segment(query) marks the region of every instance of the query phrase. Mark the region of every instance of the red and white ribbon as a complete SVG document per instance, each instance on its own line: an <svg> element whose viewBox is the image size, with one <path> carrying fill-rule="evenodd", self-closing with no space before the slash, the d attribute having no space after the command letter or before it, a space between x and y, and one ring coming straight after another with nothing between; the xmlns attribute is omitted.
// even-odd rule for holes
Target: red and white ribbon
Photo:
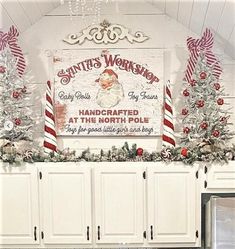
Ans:
<svg viewBox="0 0 235 249"><path fill-rule="evenodd" d="M19 33L15 27L13 26L12 26L9 31L10 32L5 33L1 31L0 32L0 51L4 50L7 46L8 46L12 54L16 57L17 61L16 63L17 67L17 70L20 77L22 76L24 72L26 67L26 63L24 58L23 53L21 49L17 44Z"/></svg>
<svg viewBox="0 0 235 249"><path fill-rule="evenodd" d="M44 151L47 153L56 152L57 150L57 143L55 125L54 110L53 105L51 89L51 85L50 81L47 81L46 98L45 117L44 139Z"/></svg>
<svg viewBox="0 0 235 249"><path fill-rule="evenodd" d="M186 79L189 84L192 79L192 75L194 72L200 53L203 53L205 56L207 64L213 68L213 74L218 80L222 71L219 61L217 59L211 50L212 50L213 44L213 35L209 29L206 29L201 39L195 39L191 37L190 36L187 40L187 45L190 52L190 58L189 58L185 76Z"/></svg>
<svg viewBox="0 0 235 249"><path fill-rule="evenodd" d="M165 147L175 147L174 129L173 120L172 100L172 98L170 88L170 84L168 80L164 88L164 109L163 126L162 145Z"/></svg>

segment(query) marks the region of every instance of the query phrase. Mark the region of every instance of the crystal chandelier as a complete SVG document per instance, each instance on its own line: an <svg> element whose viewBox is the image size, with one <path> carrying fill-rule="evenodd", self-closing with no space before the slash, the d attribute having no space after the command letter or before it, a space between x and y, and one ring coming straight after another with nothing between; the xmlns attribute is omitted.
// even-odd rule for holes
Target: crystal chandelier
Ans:
<svg viewBox="0 0 235 249"><path fill-rule="evenodd" d="M81 15L83 20L85 20L85 17L88 16L93 16L92 24L99 23L100 21L101 10L101 6L102 2L108 3L108 2L112 0L67 0L69 9L69 14L71 18L71 20L73 16L77 16ZM66 0L61 0L61 4L64 4L64 1Z"/></svg>

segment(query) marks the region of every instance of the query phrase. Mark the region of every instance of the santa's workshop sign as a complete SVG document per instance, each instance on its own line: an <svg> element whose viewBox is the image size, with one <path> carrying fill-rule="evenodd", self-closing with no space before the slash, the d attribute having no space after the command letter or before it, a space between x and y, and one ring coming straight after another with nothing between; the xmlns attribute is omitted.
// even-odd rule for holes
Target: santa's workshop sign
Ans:
<svg viewBox="0 0 235 249"><path fill-rule="evenodd" d="M163 51L158 49L116 49L99 51L101 50L62 50L55 53L53 58L54 68L54 79L55 83L54 88L56 126L58 135L69 136L151 136L160 135L163 95Z"/></svg>

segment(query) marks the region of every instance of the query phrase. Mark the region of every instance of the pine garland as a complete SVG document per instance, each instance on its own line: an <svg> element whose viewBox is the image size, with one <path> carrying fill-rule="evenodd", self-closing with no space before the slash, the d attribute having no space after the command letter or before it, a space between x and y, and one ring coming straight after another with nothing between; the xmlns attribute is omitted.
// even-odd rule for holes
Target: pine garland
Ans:
<svg viewBox="0 0 235 249"><path fill-rule="evenodd" d="M119 148L112 146L113 147L105 152L102 148L99 153L92 153L89 148L85 149L78 157L73 149L72 151L68 148L63 150L56 153L46 154L43 152L43 148L38 147L37 149L29 150L24 151L20 153L16 150L12 144L8 144L0 148L0 159L4 162L12 163L19 165L23 162L33 163L36 162L129 162L131 161L136 162L140 161L147 162L157 162L162 161L168 163L176 161L180 161L186 164L192 165L194 163L198 161L208 162L213 163L228 163L229 160L235 160L235 144L231 147L227 147L221 150L213 152L209 151L202 151L199 146L195 151L195 148L191 149L183 148L179 147L173 148L165 148L159 152L156 151L150 152L141 148L137 148L137 144L133 144L130 148L128 143L126 141L123 146ZM140 149L142 152L141 154L137 154Z"/></svg>

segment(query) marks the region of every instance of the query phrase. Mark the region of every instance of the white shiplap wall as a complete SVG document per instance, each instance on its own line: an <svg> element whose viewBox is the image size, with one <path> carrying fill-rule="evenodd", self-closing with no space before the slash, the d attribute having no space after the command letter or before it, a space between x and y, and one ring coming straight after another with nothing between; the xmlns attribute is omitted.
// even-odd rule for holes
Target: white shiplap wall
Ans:
<svg viewBox="0 0 235 249"><path fill-rule="evenodd" d="M163 11L168 15L172 17L181 23L192 31L199 35L202 34L203 30L207 27L211 28L215 33L215 39L219 42L222 49L234 58L235 58L235 28L235 0L152 0L152 3Z"/></svg>
<svg viewBox="0 0 235 249"><path fill-rule="evenodd" d="M182 80L186 66L188 55L186 44L186 38L190 35L197 37L196 31L200 33L205 26L205 22L214 23L210 13L214 11L211 1L205 1L204 13L206 16L200 23L200 29L192 20L193 16L199 14L197 1L181 1L163 1L156 3L156 1L150 1L144 3L143 1L121 1L118 5L114 2L102 5L102 19L106 18L112 23L119 23L129 28L134 32L138 30L143 31L146 35L151 36L149 40L141 44L131 44L124 40L109 46L95 44L87 41L81 46L75 45L72 48L85 49L101 49L105 47L112 48L160 48L165 50L164 74L166 79L170 79L173 85L172 88L175 112L176 114L182 104L180 100L180 95L182 88ZM64 5L57 8L43 16L41 11L46 11L45 5L40 5L40 16L38 11L34 20L28 13L28 18L33 25L24 21L19 25L24 32L22 32L20 41L21 45L28 57L30 67L34 78L30 86L33 92L33 96L35 104L34 108L34 112L37 119L37 131L34 136L40 141L42 141L44 119L43 115L44 105L45 84L49 77L51 69L48 63L48 58L45 51L56 49L71 49L72 47L62 42L62 40L68 33L77 32L86 26L81 17L74 17L72 23L68 13L68 6ZM127 140L130 144L135 143L139 146L150 150L159 149L161 146L161 138L138 138L134 137L120 138L116 137L104 138L99 138L89 137L87 138L59 138L59 144L61 148L69 147L74 148L79 151L89 147L94 150L109 149L112 145L121 146ZM234 102L235 90L233 86L235 79L234 73L235 69L235 61L225 54L224 52L228 45L229 41L224 42L218 39L215 45L216 51L219 54L224 68L223 81L226 91L233 97L228 100L235 106ZM219 23L223 23L218 21L215 26L218 31ZM180 131L180 126L178 123L175 128ZM174 18L169 17L168 10ZM25 11L30 8L24 5ZM194 32L190 31L194 24ZM2 3L2 8L7 6ZM10 22L6 17L6 23ZM34 2L35 6L39 2ZM47 5L47 9L52 7ZM220 5L224 7L225 3ZM234 18L231 18L231 24ZM27 25L29 26L24 30ZM233 118L235 124L234 115Z"/></svg>
<svg viewBox="0 0 235 249"><path fill-rule="evenodd" d="M6 28L11 26L12 25L16 26L19 31L22 32L26 31L29 27L35 23L46 14L55 8L59 6L60 2L60 0L27 0L29 1L21 0L0 0L0 16L1 14L0 23L0 29L6 29Z"/></svg>

